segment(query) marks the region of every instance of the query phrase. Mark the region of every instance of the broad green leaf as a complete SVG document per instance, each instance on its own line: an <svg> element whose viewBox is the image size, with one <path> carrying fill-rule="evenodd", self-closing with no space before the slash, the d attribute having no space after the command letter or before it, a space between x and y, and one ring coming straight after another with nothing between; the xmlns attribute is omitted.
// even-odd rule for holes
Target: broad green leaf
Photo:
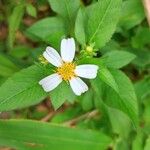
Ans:
<svg viewBox="0 0 150 150"><path fill-rule="evenodd" d="M30 38L32 38L32 35L36 37L40 40L52 45L53 46L58 48L60 44L61 39L65 34L65 30L64 25L61 19L57 17L48 17L50 18L46 18L41 20L37 22L27 29L27 33Z"/></svg>
<svg viewBox="0 0 150 150"><path fill-rule="evenodd" d="M23 149L23 150L27 149L30 150L34 149L39 150L47 150L51 149L56 150L63 150L61 149L68 150L98 150L104 150L107 148L111 141L111 139L102 133L98 133L93 131L88 130L74 129L51 124L32 121L21 121L11 120L9 121L0 121L0 145L3 146L9 146L18 150Z"/></svg>
<svg viewBox="0 0 150 150"><path fill-rule="evenodd" d="M70 34L72 34L74 25L77 12L80 6L80 0L48 0L53 11L54 11L61 16L62 16L65 21L64 22Z"/></svg>
<svg viewBox="0 0 150 150"><path fill-rule="evenodd" d="M38 103L46 97L46 93L44 92L42 88L38 83L43 77L45 77L43 69L42 69L39 67L34 65L15 74L6 81L0 88L0 111L5 111L22 108L25 107Z"/></svg>
<svg viewBox="0 0 150 150"><path fill-rule="evenodd" d="M106 57L106 61L105 63L107 67L113 68L117 68L117 69L121 68L126 65L130 63L135 57L135 55L131 53L124 51L114 51L106 53L103 57Z"/></svg>
<svg viewBox="0 0 150 150"><path fill-rule="evenodd" d="M9 27L8 42L8 48L12 49L15 39L15 35L17 30L18 30L20 23L21 23L24 12L24 3L22 2L23 3L19 4L15 7L14 8L12 13L9 19L8 18Z"/></svg>
<svg viewBox="0 0 150 150"><path fill-rule="evenodd" d="M112 88L118 93L119 89L118 91L118 86L112 74L111 73L106 67L100 66L98 77L104 82Z"/></svg>
<svg viewBox="0 0 150 150"><path fill-rule="evenodd" d="M85 27L84 23L85 15L84 17L85 14L84 9L80 9L78 12L77 17L75 24L75 35L77 40L80 44L85 45L86 43Z"/></svg>
<svg viewBox="0 0 150 150"><path fill-rule="evenodd" d="M10 58L3 54L0 54L0 76L7 77L8 77L15 73L15 72L19 70L18 66L17 66L9 59Z"/></svg>
<svg viewBox="0 0 150 150"><path fill-rule="evenodd" d="M89 43L93 43L94 42L96 47L100 48L104 46L110 39L112 35L115 30L117 22L118 21L120 12L121 4L122 1L120 0L101 0L96 3L90 8L87 10L91 12L90 13L87 25L87 29L88 41Z"/></svg>
<svg viewBox="0 0 150 150"><path fill-rule="evenodd" d="M143 21L145 17L144 8L141 0L127 0L123 2L123 4L120 18L119 23L119 25L125 29L129 29L139 24Z"/></svg>
<svg viewBox="0 0 150 150"><path fill-rule="evenodd" d="M27 12L30 16L35 17L37 16L37 12L35 7L31 4L27 4L26 9Z"/></svg>
<svg viewBox="0 0 150 150"><path fill-rule="evenodd" d="M116 92L109 88L108 90L107 88L107 104L111 107L117 108L118 109L122 111L129 116L135 126L137 125L138 121L138 110L137 99L136 97L134 88L131 82L127 76L122 72L118 70L111 70L111 74L112 74L118 86L119 92L119 94L116 93Z"/></svg>
<svg viewBox="0 0 150 150"><path fill-rule="evenodd" d="M58 109L67 99L69 102L73 102L74 101L76 97L72 90L71 91L71 87L69 86L70 85L64 82L62 82L57 88L50 92L51 101L53 106L54 106L55 109Z"/></svg>

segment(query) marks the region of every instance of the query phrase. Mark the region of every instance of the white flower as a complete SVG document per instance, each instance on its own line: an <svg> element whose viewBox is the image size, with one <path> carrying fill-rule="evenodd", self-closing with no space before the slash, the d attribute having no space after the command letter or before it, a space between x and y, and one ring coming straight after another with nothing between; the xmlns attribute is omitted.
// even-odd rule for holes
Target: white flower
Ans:
<svg viewBox="0 0 150 150"><path fill-rule="evenodd" d="M55 49L51 47L47 47L45 52L43 54L44 58L53 65L57 68L55 73L46 77L39 82L40 86L41 84L43 88L46 92L48 92L56 88L63 80L68 81L69 81L71 87L73 91L76 95L80 95L88 90L88 86L78 77L88 78L86 79L92 79L96 78L98 69L98 66L96 65L88 64L76 66L72 61L73 61L75 54L75 42L73 38L69 38L71 39L63 39L61 42L61 57Z"/></svg>

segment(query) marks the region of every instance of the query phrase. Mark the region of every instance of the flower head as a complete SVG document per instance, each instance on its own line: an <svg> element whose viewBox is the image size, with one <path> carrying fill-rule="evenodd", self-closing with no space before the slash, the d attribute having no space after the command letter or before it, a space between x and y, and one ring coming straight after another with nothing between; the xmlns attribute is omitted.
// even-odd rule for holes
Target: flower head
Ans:
<svg viewBox="0 0 150 150"><path fill-rule="evenodd" d="M88 87L79 77L90 79L94 79L97 75L98 67L99 66L90 64L80 65L76 66L76 65L73 61L75 54L75 42L73 38L68 38L70 39L63 39L61 42L61 57L55 49L51 47L47 47L45 52L43 54L44 58L50 63L56 67L56 72L53 74L46 77L39 82L40 86L41 84L43 88L46 92L48 92L54 89L64 80L64 81L68 81L73 91L76 95L80 95L88 90Z"/></svg>

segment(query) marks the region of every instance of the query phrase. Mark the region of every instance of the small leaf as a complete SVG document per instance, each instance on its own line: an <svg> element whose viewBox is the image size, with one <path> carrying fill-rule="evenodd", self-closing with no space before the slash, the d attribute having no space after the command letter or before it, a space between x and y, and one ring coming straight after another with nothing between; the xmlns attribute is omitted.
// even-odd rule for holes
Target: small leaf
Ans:
<svg viewBox="0 0 150 150"><path fill-rule="evenodd" d="M14 8L12 13L9 19L9 27L8 42L8 48L12 49L15 39L15 35L17 30L18 30L20 23L21 23L24 12L24 3L20 4L15 7Z"/></svg>
<svg viewBox="0 0 150 150"><path fill-rule="evenodd" d="M19 72L15 74L6 81L0 88L0 111L6 111L21 108L33 105L38 103L46 97L46 94L38 82L44 77L45 77L43 69L34 65L26 69L24 69Z"/></svg>
<svg viewBox="0 0 150 150"><path fill-rule="evenodd" d="M146 45L150 43L150 29L148 28L139 28L137 32L136 31L136 35L132 38L132 45L134 48L141 49Z"/></svg>
<svg viewBox="0 0 150 150"><path fill-rule="evenodd" d="M95 46L99 48L103 47L110 39L114 31L115 31L116 25L118 21L120 12L121 4L122 1L120 0L101 0L99 1L93 5L91 5L88 9L89 13L89 17L87 25L87 28L88 42L91 43L95 42Z"/></svg>
<svg viewBox="0 0 150 150"><path fill-rule="evenodd" d="M85 13L84 15L84 10L80 9L78 12L76 21L75 26L75 34L76 38L80 44L85 45L86 44L86 40L85 27L84 22L85 16L84 18Z"/></svg>
<svg viewBox="0 0 150 150"><path fill-rule="evenodd" d="M40 40L52 45L53 46L58 48L60 44L61 39L65 34L65 30L64 25L61 18L55 17L48 17L50 18L46 18L41 20L37 22L27 29L27 33L30 38L32 38L32 36L30 35L32 35L38 38L36 39L39 40Z"/></svg>
<svg viewBox="0 0 150 150"><path fill-rule="evenodd" d="M0 54L0 75L4 77L8 77L15 73L15 72L19 70L18 66L15 65L9 58L9 57L3 54Z"/></svg>
<svg viewBox="0 0 150 150"><path fill-rule="evenodd" d="M88 130L75 129L71 128L63 127L56 125L34 121L24 121L11 120L7 121L0 121L0 145L3 146L8 146L12 148L19 149L28 149L32 150L36 149L41 150L47 150L51 149L56 150L63 150L61 149L70 150L84 150L82 149L89 150L106 150L109 145L111 141L111 139L107 136L100 132L96 132Z"/></svg>
<svg viewBox="0 0 150 150"><path fill-rule="evenodd" d="M69 102L73 102L74 101L76 97L72 90L71 89L71 88L67 83L63 82L62 83L61 82L59 86L52 91L50 93L51 100L52 104L53 105L55 109L58 109L67 99Z"/></svg>
<svg viewBox="0 0 150 150"><path fill-rule="evenodd" d="M141 0L125 0L127 1L123 1L123 5L121 11L122 9L121 14L121 16L119 21L119 25L125 29L129 29L134 27L135 26L139 24L143 21L145 17L144 8Z"/></svg>
<svg viewBox="0 0 150 150"><path fill-rule="evenodd" d="M100 66L100 70L99 75L98 75L100 79L112 88L118 93L119 89L118 91L118 86L114 78L109 70L105 67Z"/></svg>
<svg viewBox="0 0 150 150"><path fill-rule="evenodd" d="M138 109L137 100L134 88L131 82L127 76L122 72L118 70L112 70L111 68L111 73L113 76L118 86L119 92L120 93L117 93L111 89L107 89L107 104L111 107L117 108L118 109L122 111L129 116L129 117L132 121L135 126L137 125L138 121Z"/></svg>
<svg viewBox="0 0 150 150"><path fill-rule="evenodd" d="M93 103L93 92L90 88L89 91L82 95L81 95L80 99L83 110L88 111L92 109L94 104Z"/></svg>
<svg viewBox="0 0 150 150"><path fill-rule="evenodd" d="M35 7L31 4L27 4L26 9L26 10L29 15L33 17L37 17L37 12Z"/></svg>
<svg viewBox="0 0 150 150"><path fill-rule="evenodd" d="M114 51L106 53L103 57L106 57L106 61L105 63L107 67L114 68L118 69L123 67L124 66L128 64L134 59L135 59L136 56L133 54L129 52L123 51Z"/></svg>

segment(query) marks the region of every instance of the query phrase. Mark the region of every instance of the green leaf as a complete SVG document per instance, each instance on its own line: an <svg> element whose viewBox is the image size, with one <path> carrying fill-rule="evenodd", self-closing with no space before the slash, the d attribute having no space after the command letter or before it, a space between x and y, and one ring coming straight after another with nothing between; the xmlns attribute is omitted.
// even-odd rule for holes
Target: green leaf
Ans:
<svg viewBox="0 0 150 150"><path fill-rule="evenodd" d="M134 140L133 141L132 146L132 150L143 150L144 137L144 133L141 131L143 130L139 130L137 133L137 134Z"/></svg>
<svg viewBox="0 0 150 150"><path fill-rule="evenodd" d="M75 16L78 9L80 5L80 0L48 0L52 9L53 10L57 13L65 18L69 19L70 22L74 16Z"/></svg>
<svg viewBox="0 0 150 150"><path fill-rule="evenodd" d="M140 80L137 82L136 82L134 86L135 86L135 89L139 100L141 101L145 100L143 99L150 95L150 89L149 91L150 83L150 76L148 76L144 78L145 79Z"/></svg>
<svg viewBox="0 0 150 150"><path fill-rule="evenodd" d="M38 83L43 77L45 77L43 69L34 65L15 74L6 81L0 88L0 111L6 111L21 108L29 106L38 103L46 97L46 93L44 92L42 88Z"/></svg>
<svg viewBox="0 0 150 150"><path fill-rule="evenodd" d="M9 25L9 29L8 40L8 48L12 49L15 39L15 35L17 30L18 30L20 23L21 23L24 12L24 3L23 3L21 4L20 4L15 7L14 8L12 13L8 21Z"/></svg>
<svg viewBox="0 0 150 150"><path fill-rule="evenodd" d="M99 48L103 47L110 39L112 35L115 30L117 22L118 21L120 12L121 4L122 1L120 0L101 0L96 3L90 8L87 10L91 12L90 13L87 26L88 40L89 43L91 43L95 42L95 46Z"/></svg>
<svg viewBox="0 0 150 150"><path fill-rule="evenodd" d="M82 107L83 110L88 111L92 109L94 104L93 101L93 92L90 88L89 91L82 95L81 95L80 99Z"/></svg>
<svg viewBox="0 0 150 150"><path fill-rule="evenodd" d="M124 113L119 110L106 106L106 108L110 122L112 127L113 133L115 133L124 138L127 138L131 130L131 124L130 120Z"/></svg>
<svg viewBox="0 0 150 150"><path fill-rule="evenodd" d="M100 70L98 75L100 79L104 82L109 86L112 88L118 93L119 89L118 91L118 86L114 78L111 73L106 67L100 66L100 69L98 70Z"/></svg>
<svg viewBox="0 0 150 150"><path fill-rule="evenodd" d="M31 48L27 46L22 45L24 46L20 45L18 45L16 46L11 50L9 54L17 58L24 58L29 56L30 54L30 52Z"/></svg>
<svg viewBox="0 0 150 150"><path fill-rule="evenodd" d="M64 25L61 19L57 17L48 17L50 18L46 18L41 20L37 22L27 29L27 33L30 38L32 38L32 35L38 38L36 39L39 40L40 40L52 45L53 46L58 48L60 44L61 39L65 34L65 30Z"/></svg>
<svg viewBox="0 0 150 150"><path fill-rule="evenodd" d="M105 63L107 67L114 68L118 69L121 68L126 65L130 63L135 57L135 55L129 52L123 51L114 51L106 53L103 57L106 57L106 61Z"/></svg>
<svg viewBox="0 0 150 150"><path fill-rule="evenodd" d="M15 73L15 72L19 70L19 69L6 55L2 54L0 54L0 75L4 77L8 77Z"/></svg>
<svg viewBox="0 0 150 150"><path fill-rule="evenodd" d="M145 17L144 8L141 0L127 0L123 2L122 10L121 12L121 16L119 21L119 25L125 29L129 29L134 27L135 26L139 24L143 21Z"/></svg>
<svg viewBox="0 0 150 150"><path fill-rule="evenodd" d="M150 148L150 137L148 137L146 141L146 143L144 149L145 150L149 150Z"/></svg>
<svg viewBox="0 0 150 150"><path fill-rule="evenodd" d="M150 64L150 56L149 49L133 49L133 51L132 52L137 56L135 60L134 59L133 63L137 68L141 69L145 69L149 68Z"/></svg>
<svg viewBox="0 0 150 150"><path fill-rule="evenodd" d="M71 87L67 84L68 83L62 82L59 86L52 91L50 93L51 101L54 108L57 109L67 100L70 102L73 102L74 101L76 97L72 90L71 91Z"/></svg>
<svg viewBox="0 0 150 150"><path fill-rule="evenodd" d="M109 88L107 91L107 101L106 101L109 106L112 107L116 108L122 111L129 116L129 117L132 121L135 126L137 125L138 121L138 109L137 100L134 88L131 82L127 76L122 72L118 70L111 70L111 74L112 74L118 86L119 92L119 94L116 93L116 92Z"/></svg>
<svg viewBox="0 0 150 150"><path fill-rule="evenodd" d="M82 9L81 8L78 12L76 21L75 26L75 34L76 38L80 44L85 45L86 43L85 27L84 23L85 15L84 17L85 13L84 15L84 10Z"/></svg>
<svg viewBox="0 0 150 150"><path fill-rule="evenodd" d="M29 15L33 17L37 17L37 12L35 7L31 4L27 4L26 9L26 10Z"/></svg>
<svg viewBox="0 0 150 150"><path fill-rule="evenodd" d="M73 26L74 28L75 19L77 12L80 6L80 0L48 0L53 11L54 11L61 16L62 16L65 21L64 23L65 23L67 28L70 34L71 32L72 34Z"/></svg>
<svg viewBox="0 0 150 150"><path fill-rule="evenodd" d="M140 49L144 47L146 45L150 43L150 29L148 28L139 28L137 32L136 31L136 35L132 38L132 45L133 47L138 49L139 48Z"/></svg>
<svg viewBox="0 0 150 150"><path fill-rule="evenodd" d="M39 150L47 150L51 149L56 150L63 150L61 149L70 150L84 150L82 149L89 150L104 150L107 148L111 141L111 139L102 133L98 133L93 131L87 130L74 129L72 128L62 127L57 125L53 125L48 123L44 123L32 121L21 121L12 120L8 121L0 121L0 145L3 146L9 146L16 149L26 149L30 150L34 149Z"/></svg>

